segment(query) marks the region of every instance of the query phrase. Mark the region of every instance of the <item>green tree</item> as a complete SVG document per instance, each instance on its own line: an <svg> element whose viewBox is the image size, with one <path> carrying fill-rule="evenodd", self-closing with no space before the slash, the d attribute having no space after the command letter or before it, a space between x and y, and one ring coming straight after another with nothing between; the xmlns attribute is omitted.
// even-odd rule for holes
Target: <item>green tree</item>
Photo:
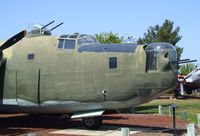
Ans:
<svg viewBox="0 0 200 136"><path fill-rule="evenodd" d="M178 57L179 60L183 51L183 48L177 46L176 44L181 40L182 36L179 35L180 27L176 27L174 30L173 24L174 26L174 22L169 20L165 20L161 27L160 25L151 26L148 28L146 33L144 33L144 37L140 37L137 41L138 44L142 44L156 42L166 42L170 43L175 46L177 51Z"/></svg>
<svg viewBox="0 0 200 136"><path fill-rule="evenodd" d="M110 43L122 43L124 38L124 37L119 36L118 33L108 32L110 33L106 32L101 32L103 33L95 34L95 36L99 42L103 44Z"/></svg>
<svg viewBox="0 0 200 136"><path fill-rule="evenodd" d="M194 70L196 66L194 65L196 64L188 63L183 65L182 65L179 70L179 73L183 75L187 75Z"/></svg>

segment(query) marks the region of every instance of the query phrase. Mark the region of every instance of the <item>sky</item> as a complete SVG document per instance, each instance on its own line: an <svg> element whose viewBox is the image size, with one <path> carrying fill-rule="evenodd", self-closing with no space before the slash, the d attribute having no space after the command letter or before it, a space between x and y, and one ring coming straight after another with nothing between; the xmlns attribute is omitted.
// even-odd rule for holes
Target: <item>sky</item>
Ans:
<svg viewBox="0 0 200 136"><path fill-rule="evenodd" d="M180 35L183 37L177 45L184 48L184 50L181 59L197 59L200 65L200 40L197 38L200 38L200 0L128 0L1 0L0 3L0 39L6 40L23 29L29 29L32 24L41 24L45 25L55 19L55 24L51 25L50 28L62 22L65 24L53 31L53 35L70 34L77 32L88 34L94 34L102 32L111 32L117 33L121 36L131 36L136 39L143 36L149 26L154 26L157 24L161 25L167 19L168 19L174 22L174 27L180 26Z"/></svg>

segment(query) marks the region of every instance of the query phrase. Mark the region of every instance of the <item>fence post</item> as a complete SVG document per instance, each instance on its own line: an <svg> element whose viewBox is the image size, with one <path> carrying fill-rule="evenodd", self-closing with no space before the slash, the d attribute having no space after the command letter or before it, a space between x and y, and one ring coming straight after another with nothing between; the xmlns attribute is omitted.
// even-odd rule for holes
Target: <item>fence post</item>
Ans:
<svg viewBox="0 0 200 136"><path fill-rule="evenodd" d="M187 111L183 110L185 111L181 111L181 119L185 121L187 121Z"/></svg>
<svg viewBox="0 0 200 136"><path fill-rule="evenodd" d="M172 108L173 107L169 106L169 116L172 116Z"/></svg>
<svg viewBox="0 0 200 136"><path fill-rule="evenodd" d="M194 123L192 124L188 124L187 127L187 136L195 136L195 124Z"/></svg>
<svg viewBox="0 0 200 136"><path fill-rule="evenodd" d="M200 128L200 114L197 114L198 127Z"/></svg>
<svg viewBox="0 0 200 136"><path fill-rule="evenodd" d="M158 106L159 114L160 115L164 114L163 113L162 111L163 109L162 105L160 105Z"/></svg>
<svg viewBox="0 0 200 136"><path fill-rule="evenodd" d="M176 127L176 114L175 114L177 106L175 104L171 104L172 112L173 114L172 118L173 116L173 126L174 136L177 136Z"/></svg>
<svg viewBox="0 0 200 136"><path fill-rule="evenodd" d="M130 129L128 128L121 128L121 136L130 136Z"/></svg>

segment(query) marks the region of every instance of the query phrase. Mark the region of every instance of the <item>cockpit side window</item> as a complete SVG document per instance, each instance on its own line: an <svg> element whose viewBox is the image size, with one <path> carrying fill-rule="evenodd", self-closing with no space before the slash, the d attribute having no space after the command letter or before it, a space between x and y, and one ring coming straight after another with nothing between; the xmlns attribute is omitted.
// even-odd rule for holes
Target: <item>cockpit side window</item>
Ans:
<svg viewBox="0 0 200 136"><path fill-rule="evenodd" d="M69 39L59 39L58 46L59 49L74 49L75 48L75 44L76 44L75 40Z"/></svg>
<svg viewBox="0 0 200 136"><path fill-rule="evenodd" d="M75 47L75 40L71 40L67 39L66 41L65 39L64 49L74 49Z"/></svg>
<svg viewBox="0 0 200 136"><path fill-rule="evenodd" d="M63 49L64 41L64 39L59 39L58 46L58 48Z"/></svg>

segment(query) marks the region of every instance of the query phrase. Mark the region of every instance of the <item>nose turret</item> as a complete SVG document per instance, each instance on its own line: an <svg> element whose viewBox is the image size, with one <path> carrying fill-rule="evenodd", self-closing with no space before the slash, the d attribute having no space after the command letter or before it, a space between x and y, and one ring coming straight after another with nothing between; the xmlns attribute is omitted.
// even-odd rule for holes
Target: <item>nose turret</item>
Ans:
<svg viewBox="0 0 200 136"><path fill-rule="evenodd" d="M177 71L178 69L178 65L176 63L172 64L170 64L170 62L175 61L177 61L177 53L175 48L172 44L162 42L164 43L152 43L145 46L146 56L146 61L147 59L146 66L147 71L150 70L158 71L163 72L171 70L173 70Z"/></svg>

